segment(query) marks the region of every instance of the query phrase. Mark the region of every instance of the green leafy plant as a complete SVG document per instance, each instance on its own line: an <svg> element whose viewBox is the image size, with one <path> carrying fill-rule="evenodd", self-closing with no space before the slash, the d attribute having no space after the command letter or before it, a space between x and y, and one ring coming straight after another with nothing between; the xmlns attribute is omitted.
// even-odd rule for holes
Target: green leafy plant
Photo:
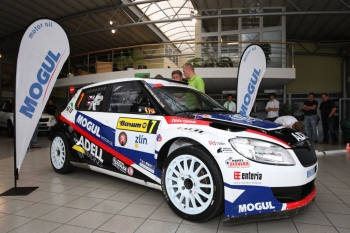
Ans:
<svg viewBox="0 0 350 233"><path fill-rule="evenodd" d="M270 54L271 56L271 44L267 43L263 44L258 45L261 47L265 54L266 58L266 62L268 65L271 61Z"/></svg>
<svg viewBox="0 0 350 233"><path fill-rule="evenodd" d="M294 111L299 108L297 107L299 106L293 106L288 103L282 104L284 103L280 104L279 111L279 116L284 116L289 115L293 116L294 115Z"/></svg>
<svg viewBox="0 0 350 233"><path fill-rule="evenodd" d="M186 63L189 63L193 65L193 67L233 67L233 63L231 59L228 57L221 57L218 59L217 60L211 57L207 57L209 58L206 60L202 58L194 58L187 61Z"/></svg>
<svg viewBox="0 0 350 233"><path fill-rule="evenodd" d="M146 64L142 59L142 57L135 54L133 50L128 50L126 57L124 54L121 54L121 56L114 59L113 61L116 63L117 63L117 68L120 70L125 70L128 68L133 68L140 65L143 66L147 65Z"/></svg>

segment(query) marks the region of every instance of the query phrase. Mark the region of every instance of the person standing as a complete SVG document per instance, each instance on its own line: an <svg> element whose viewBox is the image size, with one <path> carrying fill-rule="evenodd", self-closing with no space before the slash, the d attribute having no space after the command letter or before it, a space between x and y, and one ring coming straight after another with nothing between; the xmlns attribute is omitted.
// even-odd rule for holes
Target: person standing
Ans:
<svg viewBox="0 0 350 233"><path fill-rule="evenodd" d="M173 70L171 75L173 80L182 81L183 81L183 79L182 72L179 70Z"/></svg>
<svg viewBox="0 0 350 233"><path fill-rule="evenodd" d="M233 97L233 95L232 94L228 94L227 96L227 100L224 104L223 106L228 110L234 112L236 112L236 104L232 101Z"/></svg>
<svg viewBox="0 0 350 233"><path fill-rule="evenodd" d="M338 144L338 140L334 129L334 113L336 112L336 108L334 102L330 100L327 93L323 93L322 96L322 101L319 108L322 122L323 132L324 136L323 140L320 144L328 144L329 138L328 131L330 132L332 139L333 140L332 145L336 145Z"/></svg>
<svg viewBox="0 0 350 233"><path fill-rule="evenodd" d="M314 98L314 93L310 92L308 96L308 100L304 102L303 108L302 109L304 112L304 117L306 129L306 134L314 143L318 143L318 137L316 128L317 126L318 120L317 111L318 103Z"/></svg>
<svg viewBox="0 0 350 233"><path fill-rule="evenodd" d="M267 118L266 120L274 122L277 118L279 115L278 110L279 112L279 101L275 99L275 94L271 93L269 97L270 99L270 100L267 104L265 110L267 113Z"/></svg>
<svg viewBox="0 0 350 233"><path fill-rule="evenodd" d="M30 143L30 148L41 148L41 146L37 145L37 141L38 133L39 124L38 123L33 133Z"/></svg>
<svg viewBox="0 0 350 233"><path fill-rule="evenodd" d="M184 76L188 79L188 85L193 87L202 92L205 93L205 86L204 82L202 78L195 74L194 68L190 63L186 63L183 67L183 72Z"/></svg>
<svg viewBox="0 0 350 233"><path fill-rule="evenodd" d="M49 100L47 106L46 104L45 110L47 113L56 117L56 111L57 109L55 105L53 105L53 101L51 100Z"/></svg>

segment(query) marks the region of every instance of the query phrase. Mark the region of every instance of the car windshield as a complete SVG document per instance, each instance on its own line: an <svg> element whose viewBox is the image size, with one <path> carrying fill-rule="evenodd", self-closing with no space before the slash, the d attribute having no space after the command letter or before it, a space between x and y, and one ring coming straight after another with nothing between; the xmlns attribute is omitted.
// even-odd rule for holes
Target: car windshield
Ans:
<svg viewBox="0 0 350 233"><path fill-rule="evenodd" d="M165 99L170 108L176 113L192 112L227 112L229 111L219 104L209 96L203 93L193 89L189 88L172 86L161 86L153 89Z"/></svg>

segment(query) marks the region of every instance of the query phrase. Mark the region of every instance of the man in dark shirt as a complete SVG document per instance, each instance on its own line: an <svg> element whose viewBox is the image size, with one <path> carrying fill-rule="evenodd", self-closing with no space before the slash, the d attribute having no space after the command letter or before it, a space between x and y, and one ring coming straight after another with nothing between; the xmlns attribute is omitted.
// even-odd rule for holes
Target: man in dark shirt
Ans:
<svg viewBox="0 0 350 233"><path fill-rule="evenodd" d="M332 145L336 145L338 144L338 140L334 129L334 114L336 110L336 108L334 102L330 100L327 93L323 93L322 96L322 101L320 105L320 111L322 123L324 138L321 144L328 144L329 139L328 130L330 133L333 141Z"/></svg>
<svg viewBox="0 0 350 233"><path fill-rule="evenodd" d="M304 102L304 104L302 110L304 111L305 127L306 133L309 138L315 142L313 143L318 143L318 139L317 130L316 130L318 118L317 115L317 109L318 103L315 99L314 101L314 93L312 92L310 92L308 96L308 100Z"/></svg>
<svg viewBox="0 0 350 233"><path fill-rule="evenodd" d="M47 113L56 117L56 111L57 109L55 105L53 105L53 101L51 100L49 100L48 103L48 105L46 105L45 110Z"/></svg>

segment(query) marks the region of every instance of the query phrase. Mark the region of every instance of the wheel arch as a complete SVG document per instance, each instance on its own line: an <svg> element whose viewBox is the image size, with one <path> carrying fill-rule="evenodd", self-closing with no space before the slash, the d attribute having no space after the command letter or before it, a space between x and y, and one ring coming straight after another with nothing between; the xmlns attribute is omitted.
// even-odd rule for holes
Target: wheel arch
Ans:
<svg viewBox="0 0 350 233"><path fill-rule="evenodd" d="M165 143L159 151L158 154L157 161L157 165L159 169L162 169L165 161L170 154L174 151L179 148L190 146L196 146L201 147L204 151L208 153L209 156L211 156L212 160L215 161L216 165L220 168L216 160L210 150L200 142L191 138L185 137L177 137L172 139Z"/></svg>

